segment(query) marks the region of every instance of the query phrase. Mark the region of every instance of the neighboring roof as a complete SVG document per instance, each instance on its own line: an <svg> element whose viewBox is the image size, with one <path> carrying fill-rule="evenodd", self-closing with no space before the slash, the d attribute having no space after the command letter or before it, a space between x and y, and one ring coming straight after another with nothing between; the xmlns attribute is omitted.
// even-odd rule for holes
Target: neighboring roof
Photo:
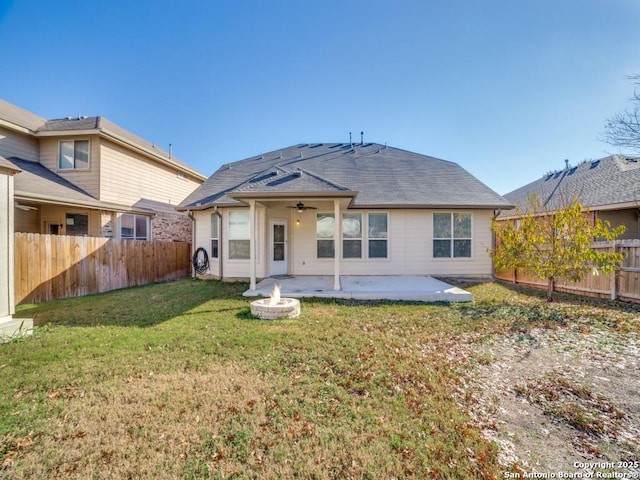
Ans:
<svg viewBox="0 0 640 480"><path fill-rule="evenodd" d="M71 117L48 120L0 99L0 124L6 123L16 129L39 137L46 136L55 136L75 132L81 132L85 134L96 134L105 136L114 140L122 142L149 155L158 160L193 176L199 180L204 180L206 176L162 149L122 128L104 117L99 116L91 117Z"/></svg>
<svg viewBox="0 0 640 480"><path fill-rule="evenodd" d="M296 145L236 162L224 165L180 204L180 209L199 209L217 206L242 205L238 198L255 198L259 195L310 196L323 193L328 196L355 196L351 208L511 208L510 203L455 163L374 143L359 144L339 143L317 143ZM282 172L273 175L275 181L268 178L269 173ZM279 181L289 175L289 181Z"/></svg>
<svg viewBox="0 0 640 480"><path fill-rule="evenodd" d="M121 141L138 148L164 162L180 169L202 180L206 178L203 174L152 143L145 140L137 136L126 130L104 117L100 116L88 117L83 116L79 117L71 117L49 120L37 129L36 135L40 136L59 135L62 133L73 132L101 133Z"/></svg>
<svg viewBox="0 0 640 480"><path fill-rule="evenodd" d="M30 130L32 133L46 122L46 119L30 112L10 103L0 99L0 120L10 123L22 129Z"/></svg>
<svg viewBox="0 0 640 480"><path fill-rule="evenodd" d="M15 176L14 185L14 197L19 200L51 203L97 209L125 211L132 211L136 210L147 213L151 211L146 208L135 208L99 201L89 194L72 183L36 162L11 157L7 160L16 168L20 169L20 174Z"/></svg>
<svg viewBox="0 0 640 480"><path fill-rule="evenodd" d="M549 173L537 180L505 195L505 198L522 209L526 209L526 198L535 193L541 200L544 208L550 211L554 211L573 201L574 194L580 204L593 210L636 207L640 206L640 158L628 156L614 155L597 160L588 161L573 167L568 167L563 170ZM516 211L504 212L504 216L514 215Z"/></svg>
<svg viewBox="0 0 640 480"><path fill-rule="evenodd" d="M2 156L0 156L0 169L5 170L9 170L13 172L13 173L17 173L21 171L21 169L11 162Z"/></svg>

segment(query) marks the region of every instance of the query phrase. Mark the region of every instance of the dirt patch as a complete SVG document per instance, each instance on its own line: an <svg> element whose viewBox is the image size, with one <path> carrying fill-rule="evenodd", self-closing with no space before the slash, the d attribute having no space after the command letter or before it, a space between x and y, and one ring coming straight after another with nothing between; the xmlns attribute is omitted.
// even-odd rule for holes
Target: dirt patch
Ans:
<svg viewBox="0 0 640 480"><path fill-rule="evenodd" d="M640 355L637 334L576 324L555 329L533 329L495 338L484 344L479 357L482 361L477 376L472 380L471 389L477 392L473 397L473 414L483 426L485 436L500 446L500 463L506 467L516 465L525 472L575 472L581 469L576 463L594 463L613 462L615 467L602 470L616 472L638 472L638 468L618 466L618 461L637 462L640 458L640 448L637 440L640 436Z"/></svg>

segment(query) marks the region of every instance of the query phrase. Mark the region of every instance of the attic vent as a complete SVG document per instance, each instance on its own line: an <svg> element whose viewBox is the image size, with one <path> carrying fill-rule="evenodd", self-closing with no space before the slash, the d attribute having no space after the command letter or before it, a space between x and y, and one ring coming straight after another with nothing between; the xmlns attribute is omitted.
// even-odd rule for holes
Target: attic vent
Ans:
<svg viewBox="0 0 640 480"><path fill-rule="evenodd" d="M552 178L554 174L553 173L549 173L545 178L545 181L547 181Z"/></svg>
<svg viewBox="0 0 640 480"><path fill-rule="evenodd" d="M340 143L335 145L334 145L328 148L332 148L331 149L340 147L344 144Z"/></svg>
<svg viewBox="0 0 640 480"><path fill-rule="evenodd" d="M555 174L553 178L555 179L559 177L562 173L562 171L560 171L556 173Z"/></svg>
<svg viewBox="0 0 640 480"><path fill-rule="evenodd" d="M578 167L577 166L572 168L571 168L568 173L568 175L573 175L576 171Z"/></svg>
<svg viewBox="0 0 640 480"><path fill-rule="evenodd" d="M638 159L636 158L626 158L625 160L629 163L638 163Z"/></svg>
<svg viewBox="0 0 640 480"><path fill-rule="evenodd" d="M292 172L291 176L294 178L298 178L302 176L302 172L300 171L294 171L296 172Z"/></svg>
<svg viewBox="0 0 640 480"><path fill-rule="evenodd" d="M301 144L296 147L298 148L303 148L308 146L310 144L305 143L303 144Z"/></svg>
<svg viewBox="0 0 640 480"><path fill-rule="evenodd" d="M373 145L373 143L367 143L363 145L361 146L363 147L368 147Z"/></svg>
<svg viewBox="0 0 640 480"><path fill-rule="evenodd" d="M314 145L309 146L309 148L317 148L323 145L323 143L319 143Z"/></svg>
<svg viewBox="0 0 640 480"><path fill-rule="evenodd" d="M600 164L600 160L596 160L591 163L590 169L594 169L595 168Z"/></svg>

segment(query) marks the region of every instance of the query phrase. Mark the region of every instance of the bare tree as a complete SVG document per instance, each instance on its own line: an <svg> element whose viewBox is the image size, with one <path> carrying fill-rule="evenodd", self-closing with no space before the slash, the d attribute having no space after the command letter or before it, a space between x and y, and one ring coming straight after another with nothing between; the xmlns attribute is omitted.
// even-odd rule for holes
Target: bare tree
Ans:
<svg viewBox="0 0 640 480"><path fill-rule="evenodd" d="M640 75L632 75L625 77L634 83L634 92L631 99L632 103L632 107L607 119L602 140L611 145L621 148L630 149L636 152L640 152Z"/></svg>

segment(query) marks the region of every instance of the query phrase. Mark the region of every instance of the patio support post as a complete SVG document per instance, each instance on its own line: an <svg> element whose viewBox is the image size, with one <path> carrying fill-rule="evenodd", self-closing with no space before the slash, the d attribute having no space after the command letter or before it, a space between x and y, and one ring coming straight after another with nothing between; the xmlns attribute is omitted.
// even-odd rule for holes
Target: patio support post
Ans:
<svg viewBox="0 0 640 480"><path fill-rule="evenodd" d="M340 199L334 199L334 291L341 291L340 272L341 244L341 230L340 207Z"/></svg>
<svg viewBox="0 0 640 480"><path fill-rule="evenodd" d="M256 265L255 263L256 259L255 250L256 240L255 235L255 200L249 200L250 217L249 222L250 244L250 255L249 259L250 265L250 290L256 290Z"/></svg>

